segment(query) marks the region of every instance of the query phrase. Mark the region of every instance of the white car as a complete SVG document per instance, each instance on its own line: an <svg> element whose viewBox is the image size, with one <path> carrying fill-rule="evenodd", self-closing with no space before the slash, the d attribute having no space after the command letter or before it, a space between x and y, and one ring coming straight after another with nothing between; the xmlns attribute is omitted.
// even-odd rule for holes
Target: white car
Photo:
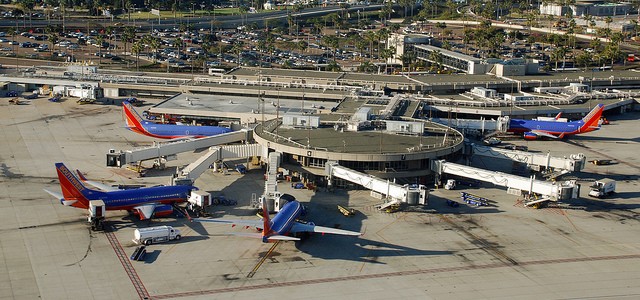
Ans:
<svg viewBox="0 0 640 300"><path fill-rule="evenodd" d="M493 137L488 139L483 140L483 143L486 145L491 145L489 146L496 145L497 145L501 143L502 141L500 139Z"/></svg>

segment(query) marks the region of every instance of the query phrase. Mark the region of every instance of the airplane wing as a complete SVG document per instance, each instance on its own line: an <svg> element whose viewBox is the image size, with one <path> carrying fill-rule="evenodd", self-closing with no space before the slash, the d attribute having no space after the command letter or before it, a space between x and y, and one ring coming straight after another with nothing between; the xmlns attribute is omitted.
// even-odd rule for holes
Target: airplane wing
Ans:
<svg viewBox="0 0 640 300"><path fill-rule="evenodd" d="M558 137L548 133L544 131L537 130L533 130L529 132L539 136L555 139L558 139Z"/></svg>
<svg viewBox="0 0 640 300"><path fill-rule="evenodd" d="M302 232L307 232L326 233L342 235L359 236L363 233L358 232L343 230L334 228L312 225L314 224L305 224L297 222L293 224L293 225L290 231L291 233Z"/></svg>
<svg viewBox="0 0 640 300"><path fill-rule="evenodd" d="M64 201L64 196L62 194L45 189L43 190L57 199L61 201Z"/></svg>
<svg viewBox="0 0 640 300"><path fill-rule="evenodd" d="M135 210L139 213L141 220L150 219L153 215L156 205L154 204L144 204L146 205L142 205L134 207L134 211Z"/></svg>
<svg viewBox="0 0 640 300"><path fill-rule="evenodd" d="M106 192L112 191L116 191L120 189L107 185L103 184L99 182L87 180L87 178L78 170L76 170L76 171L79 176L80 180L84 181L83 182L93 186L104 191L108 191Z"/></svg>
<svg viewBox="0 0 640 300"><path fill-rule="evenodd" d="M97 188L107 192L112 191L118 191L119 189L115 187L110 186L99 182L94 181L84 180L83 182L93 186Z"/></svg>
<svg viewBox="0 0 640 300"><path fill-rule="evenodd" d="M228 235L240 236L245 237L255 238L262 239L263 237L261 233L251 233L240 232L236 233L225 233ZM298 241L301 239L294 237L279 235L271 235L266 238L269 240L279 240L294 241Z"/></svg>
<svg viewBox="0 0 640 300"><path fill-rule="evenodd" d="M262 220L236 220L214 219L210 219L196 218L192 221L199 222L206 222L219 223L223 223L237 225L255 227L261 229L263 228L263 224Z"/></svg>
<svg viewBox="0 0 640 300"><path fill-rule="evenodd" d="M191 136L183 136L175 138L165 140L164 143L168 143L184 141L188 141L192 140L197 139L197 136L193 136L189 135Z"/></svg>

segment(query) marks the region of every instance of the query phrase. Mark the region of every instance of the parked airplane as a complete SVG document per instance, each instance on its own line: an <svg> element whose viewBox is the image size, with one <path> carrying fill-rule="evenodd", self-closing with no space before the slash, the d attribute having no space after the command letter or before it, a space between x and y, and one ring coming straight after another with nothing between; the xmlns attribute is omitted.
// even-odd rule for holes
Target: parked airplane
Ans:
<svg viewBox="0 0 640 300"><path fill-rule="evenodd" d="M544 137L555 139L561 139L567 136L584 133L600 129L600 118L604 109L604 104L597 104L582 120L566 122L512 119L510 122L508 132L522 133L525 140L533 140Z"/></svg>
<svg viewBox="0 0 640 300"><path fill-rule="evenodd" d="M231 129L225 127L213 126L195 126L187 125L165 124L160 124L143 120L141 116L136 112L128 101L123 101L123 111L126 121L126 125L128 129L137 133L157 138L169 139L184 138L197 138L231 132Z"/></svg>
<svg viewBox="0 0 640 300"><path fill-rule="evenodd" d="M274 217L271 221L267 209L266 200L263 199L262 206L262 220L235 220L213 219L207 219L197 218L192 221L205 222L226 223L236 225L242 225L247 227L254 227L262 230L262 233L231 233L234 235L257 238L261 238L264 243L277 240L291 240L296 241L301 239L290 235L298 233L310 232L357 236L363 233L326 227L318 226L312 223L302 223L297 220L300 215L303 214L304 209L301 203L297 201L291 201L285 204L280 211Z"/></svg>
<svg viewBox="0 0 640 300"><path fill-rule="evenodd" d="M62 193L53 192L45 189L45 191L60 200L62 205L88 209L90 200L103 200L106 210L124 210L131 211L138 215L141 220L169 215L173 212L173 208L172 204L184 202L187 200L192 190L197 187L184 185L178 186L160 186L144 188L123 190L90 181L83 181L104 190L104 191L95 190L87 188L63 163L55 163ZM85 179L83 175L81 178Z"/></svg>

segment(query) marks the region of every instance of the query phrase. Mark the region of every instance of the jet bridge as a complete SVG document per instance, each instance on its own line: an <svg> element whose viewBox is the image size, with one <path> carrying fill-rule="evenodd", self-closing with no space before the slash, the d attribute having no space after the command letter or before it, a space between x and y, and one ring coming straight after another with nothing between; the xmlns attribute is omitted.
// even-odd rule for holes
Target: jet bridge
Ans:
<svg viewBox="0 0 640 300"><path fill-rule="evenodd" d="M410 205L427 204L428 192L427 188L423 185L401 185L366 174L341 166L335 162L328 162L325 166L325 172L329 177L329 185L333 178L340 178L365 187L389 200L378 208L383 209L393 204L406 203Z"/></svg>
<svg viewBox="0 0 640 300"><path fill-rule="evenodd" d="M573 154L568 157L552 157L550 151L545 154L541 153L536 153L514 150L504 149L492 147L488 147L472 144L471 154L488 157L515 161L526 164L532 169L538 171L547 170L551 170L559 172L558 175L565 174L571 172L578 172L584 169L586 162L586 157L583 153Z"/></svg>
<svg viewBox="0 0 640 300"><path fill-rule="evenodd" d="M127 164L153 159L165 160L177 154L218 145L250 140L252 131L245 129L237 131L213 136L194 139L187 139L175 142L161 143L156 143L152 146L132 150L118 151L111 148L107 154L107 166L112 167L121 167Z"/></svg>
<svg viewBox="0 0 640 300"><path fill-rule="evenodd" d="M230 145L210 147L208 151L201 157L178 172L177 176L172 178L172 185L177 185L178 180L182 184L186 183L191 184L205 172L209 167L217 161L219 161L230 158L248 157L255 156L263 156L266 149L258 144L248 144L244 145Z"/></svg>
<svg viewBox="0 0 640 300"><path fill-rule="evenodd" d="M478 119L469 119L447 118L429 118L430 121L452 127L466 134L479 136L483 136L487 133L491 133L495 134L505 132L508 130L509 124L509 116L499 117L496 120L492 119L488 120L484 118Z"/></svg>
<svg viewBox="0 0 640 300"><path fill-rule="evenodd" d="M520 196L524 196L530 199L536 199L526 203L526 205L531 205L539 202L568 200L573 199L578 197L579 189L579 185L577 185L575 180L567 181L561 183L536 180L534 176L529 178L498 172L447 162L443 160L433 160L431 164L431 170L440 176L444 174L449 174L472 179L485 182L493 183L494 185L507 187L508 193Z"/></svg>

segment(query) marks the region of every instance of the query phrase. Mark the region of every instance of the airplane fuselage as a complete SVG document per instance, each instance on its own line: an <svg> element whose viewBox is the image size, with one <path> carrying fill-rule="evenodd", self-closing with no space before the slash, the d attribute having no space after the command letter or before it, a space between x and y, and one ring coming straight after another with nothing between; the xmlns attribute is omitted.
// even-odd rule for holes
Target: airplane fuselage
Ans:
<svg viewBox="0 0 640 300"><path fill-rule="evenodd" d="M131 210L135 207L142 205L154 203L157 204L168 204L185 202L188 198L189 194L193 187L189 186L161 186L157 187L153 187L128 190L105 192L87 189L84 192L88 200L103 200L106 210Z"/></svg>
<svg viewBox="0 0 640 300"><path fill-rule="evenodd" d="M160 138L176 138L188 136L197 138L201 137L210 136L231 132L229 128L214 126L198 126L186 125L164 124L160 124L146 121L142 121L142 126L146 132L138 132L140 133Z"/></svg>
<svg viewBox="0 0 640 300"><path fill-rule="evenodd" d="M271 230L275 232L279 235L287 235L296 221L303 211L302 203L301 205L299 201L292 201L285 204L279 212L274 217L271 221Z"/></svg>
<svg viewBox="0 0 640 300"><path fill-rule="evenodd" d="M550 134L557 135L563 134L570 135L584 132L588 131L581 131L580 128L583 123L582 121L563 122L549 121L528 120L516 119L512 119L509 124L508 132L521 133L528 132L534 130L544 131Z"/></svg>

